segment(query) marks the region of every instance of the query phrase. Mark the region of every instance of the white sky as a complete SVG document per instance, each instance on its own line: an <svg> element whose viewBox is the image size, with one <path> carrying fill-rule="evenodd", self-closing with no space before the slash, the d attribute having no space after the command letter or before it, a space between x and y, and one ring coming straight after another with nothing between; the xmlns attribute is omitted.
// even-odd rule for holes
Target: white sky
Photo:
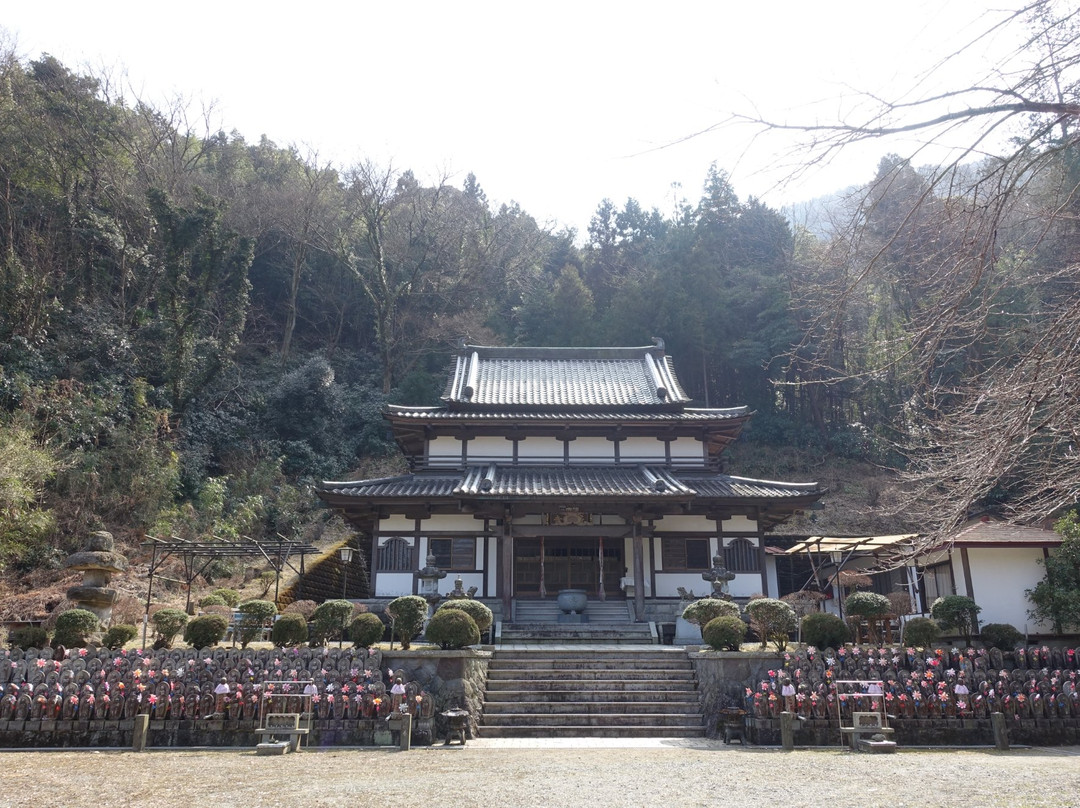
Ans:
<svg viewBox="0 0 1080 808"><path fill-rule="evenodd" d="M979 30L984 0L877 2L871 0L651 2L584 0L528 4L509 2L251 2L190 0L186 3L4 0L0 23L25 59L51 53L73 70L125 72L132 93L155 102L177 94L214 107L213 126L238 131L251 143L264 134L280 145L295 144L343 166L364 159L413 171L424 180L449 172L457 185L472 170L493 203L515 201L541 221L584 229L603 197L621 206L629 196L670 213L676 182L681 196L697 201L710 162L729 172L740 199L755 194L776 207L868 180L886 145L855 151L790 187L776 189L790 159L790 143L775 136L750 146L747 128L729 127L678 143L738 111L801 122L831 119L861 90L892 96L914 84L914 76ZM990 58L976 53L969 69L985 70ZM932 77L947 84L955 76L943 74Z"/></svg>

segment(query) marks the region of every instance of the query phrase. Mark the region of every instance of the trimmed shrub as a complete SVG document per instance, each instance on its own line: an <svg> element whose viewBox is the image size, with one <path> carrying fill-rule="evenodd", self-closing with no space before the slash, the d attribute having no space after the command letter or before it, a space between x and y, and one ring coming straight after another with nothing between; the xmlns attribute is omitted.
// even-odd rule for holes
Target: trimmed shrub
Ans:
<svg viewBox="0 0 1080 808"><path fill-rule="evenodd" d="M25 651L32 648L39 649L46 647L48 644L48 634L47 630L40 626L24 626L11 630L9 637L9 641L12 647L17 647Z"/></svg>
<svg viewBox="0 0 1080 808"><path fill-rule="evenodd" d="M777 652L783 652L786 648L790 633L797 628L797 620L794 610L785 602L772 598L755 598L747 603L745 610L750 620L750 624L760 639L763 649L768 641L774 642Z"/></svg>
<svg viewBox="0 0 1080 808"><path fill-rule="evenodd" d="M848 626L839 616L829 613L817 612L803 617L801 624L801 637L803 643L820 648L838 648L851 640L851 632Z"/></svg>
<svg viewBox="0 0 1080 808"><path fill-rule="evenodd" d="M892 605L886 596L874 592L864 591L859 591L848 596L843 603L843 611L848 616L871 617L879 617L891 612Z"/></svg>
<svg viewBox="0 0 1080 808"><path fill-rule="evenodd" d="M211 594L201 598L198 602L198 606L202 608L209 606L228 605L223 597L217 594Z"/></svg>
<svg viewBox="0 0 1080 808"><path fill-rule="evenodd" d="M85 647L89 637L100 629L100 622L96 615L87 610L75 608L65 611L57 617L55 630L52 642L53 647L62 645L68 648L77 647Z"/></svg>
<svg viewBox="0 0 1080 808"><path fill-rule="evenodd" d="M473 618L481 634L487 631L493 623L493 614L490 608L479 601L471 599L455 599L444 602L439 606L437 611L448 609L457 609L464 612Z"/></svg>
<svg viewBox="0 0 1080 808"><path fill-rule="evenodd" d="M133 640L138 636L139 630L137 626L130 624L114 624L105 633L102 640L102 644L107 648L111 650L117 650L122 648L129 642Z"/></svg>
<svg viewBox="0 0 1080 808"><path fill-rule="evenodd" d="M941 630L937 622L931 618L923 617L914 617L904 623L903 640L905 645L920 648L926 648L931 646L940 638Z"/></svg>
<svg viewBox="0 0 1080 808"><path fill-rule="evenodd" d="M937 620L943 630L954 630L964 638L967 646L971 646L972 635L977 624L977 615L981 610L974 600L965 596L951 595L936 599L931 607L931 616Z"/></svg>
<svg viewBox="0 0 1080 808"><path fill-rule="evenodd" d="M190 617L182 610L171 608L163 608L154 613L150 619L155 631L154 649L170 648L176 636L182 632Z"/></svg>
<svg viewBox="0 0 1080 808"><path fill-rule="evenodd" d="M738 605L732 601L715 598L702 598L684 607L682 618L692 624L703 627L716 618L723 616L740 617L740 611Z"/></svg>
<svg viewBox="0 0 1080 808"><path fill-rule="evenodd" d="M237 609L240 613L240 620L236 629L242 648L246 648L249 643L259 637L269 621L278 613L275 603L259 599L254 599L238 604Z"/></svg>
<svg viewBox="0 0 1080 808"><path fill-rule="evenodd" d="M220 643L227 631L229 621L223 616L219 614L204 614L189 621L185 627L183 639L192 648L199 649L212 647Z"/></svg>
<svg viewBox="0 0 1080 808"><path fill-rule="evenodd" d="M360 614L352 620L349 630L349 636L354 646L365 648L373 646L383 638L387 627L377 614L368 612Z"/></svg>
<svg viewBox="0 0 1080 808"><path fill-rule="evenodd" d="M726 650L739 651L747 630L747 625L741 618L730 615L722 615L711 620L702 628L702 640L713 649L722 651Z"/></svg>
<svg viewBox="0 0 1080 808"><path fill-rule="evenodd" d="M237 590L229 588L220 588L212 591L211 596L221 597L225 605L235 609L239 604L241 599L241 595Z"/></svg>
<svg viewBox="0 0 1080 808"><path fill-rule="evenodd" d="M311 645L323 645L331 636L343 638L352 617L353 605L350 601L341 599L326 600L316 608L311 617L312 628Z"/></svg>
<svg viewBox="0 0 1080 808"><path fill-rule="evenodd" d="M989 623L982 626L980 632L980 638L985 645L1003 650L1010 650L1024 644L1024 636L1014 625L1003 623Z"/></svg>
<svg viewBox="0 0 1080 808"><path fill-rule="evenodd" d="M282 613L274 623L271 635L273 644L278 647L292 647L297 646L307 641L309 634L307 621L302 613Z"/></svg>
<svg viewBox="0 0 1080 808"><path fill-rule="evenodd" d="M427 616L428 604L422 597L413 595L399 597L393 600L388 604L385 610L387 615L392 619L393 634L400 641L403 650L409 649L411 642L422 630Z"/></svg>
<svg viewBox="0 0 1080 808"><path fill-rule="evenodd" d="M480 634L477 624L469 614L459 609L444 609L436 612L427 625L426 634L428 641L438 644L444 649L456 649L477 644L480 640Z"/></svg>

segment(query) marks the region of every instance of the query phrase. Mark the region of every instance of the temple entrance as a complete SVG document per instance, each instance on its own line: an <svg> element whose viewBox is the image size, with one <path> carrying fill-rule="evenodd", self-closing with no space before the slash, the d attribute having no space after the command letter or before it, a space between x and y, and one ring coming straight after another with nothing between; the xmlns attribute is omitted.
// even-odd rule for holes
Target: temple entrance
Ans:
<svg viewBox="0 0 1080 808"><path fill-rule="evenodd" d="M562 589L583 589L591 596L599 596L601 584L601 544L603 553L602 570L605 597L624 597L619 585L624 571L622 539L545 537L541 538L516 538L514 544L514 594L519 597L538 597L541 593L541 580L548 596L553 597Z"/></svg>

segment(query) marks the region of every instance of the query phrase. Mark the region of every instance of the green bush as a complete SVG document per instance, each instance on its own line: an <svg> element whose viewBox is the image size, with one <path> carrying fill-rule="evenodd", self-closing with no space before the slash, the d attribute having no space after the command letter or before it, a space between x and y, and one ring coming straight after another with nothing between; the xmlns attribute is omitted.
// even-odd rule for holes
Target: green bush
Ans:
<svg viewBox="0 0 1080 808"><path fill-rule="evenodd" d="M981 610L974 600L965 596L951 595L936 599L931 607L931 616L938 621L943 630L954 630L965 639L966 645L970 647L973 633L977 624L977 615Z"/></svg>
<svg viewBox="0 0 1080 808"><path fill-rule="evenodd" d="M801 637L803 643L814 646L820 649L840 647L851 640L851 633L849 627L839 616L830 613L816 612L803 617L801 624Z"/></svg>
<svg viewBox="0 0 1080 808"><path fill-rule="evenodd" d="M46 647L48 644L48 633L46 629L40 626L24 626L11 630L9 637L9 641L12 647L17 647L25 651L32 648L39 649Z"/></svg>
<svg viewBox="0 0 1080 808"><path fill-rule="evenodd" d="M785 602L771 598L754 598L747 603L745 610L750 620L750 625L758 635L763 649L768 641L774 642L777 652L783 652L786 648L790 633L797 628L797 618L793 609Z"/></svg>
<svg viewBox="0 0 1080 808"><path fill-rule="evenodd" d="M170 648L177 635L181 633L188 621L188 615L182 610L170 608L164 608L156 612L150 619L156 631L154 648Z"/></svg>
<svg viewBox="0 0 1080 808"><path fill-rule="evenodd" d="M747 625L741 618L730 615L721 615L710 620L702 629L702 637L704 642L715 650L722 650L739 651L747 630Z"/></svg>
<svg viewBox="0 0 1080 808"><path fill-rule="evenodd" d="M1024 636L1014 625L1003 623L989 623L982 626L980 632L980 638L985 645L1003 650L1010 650L1024 644Z"/></svg>
<svg viewBox="0 0 1080 808"><path fill-rule="evenodd" d="M477 624L469 614L459 609L444 609L436 612L427 625L426 634L428 641L438 644L444 649L455 649L477 644L480 640L480 634Z"/></svg>
<svg viewBox="0 0 1080 808"><path fill-rule="evenodd" d="M217 594L211 594L201 598L198 602L198 606L204 608L208 606L228 605L223 597Z"/></svg>
<svg viewBox="0 0 1080 808"><path fill-rule="evenodd" d="M216 596L222 598L224 604L232 608L236 608L239 604L241 599L240 593L236 590L229 588L220 588L212 591L211 596Z"/></svg>
<svg viewBox="0 0 1080 808"><path fill-rule="evenodd" d="M843 604L843 611L847 616L870 617L879 617L890 613L892 606L888 598L884 595L867 591L861 591L853 593L846 598Z"/></svg>
<svg viewBox="0 0 1080 808"><path fill-rule="evenodd" d="M259 637L269 621L277 614L276 604L265 600L255 599L238 604L237 610L240 614L239 624L236 629L242 648L246 648L249 643Z"/></svg>
<svg viewBox="0 0 1080 808"><path fill-rule="evenodd" d="M307 641L309 635L307 621L303 615L298 613L286 613L279 616L274 623L271 635L273 644L278 647L292 647L297 646Z"/></svg>
<svg viewBox="0 0 1080 808"><path fill-rule="evenodd" d="M386 627L382 620L377 614L368 612L360 614L352 621L349 631L350 640L357 647L368 648L381 641L386 631Z"/></svg>
<svg viewBox="0 0 1080 808"><path fill-rule="evenodd" d="M738 605L732 601L715 598L702 598L684 607L682 618L692 624L703 627L716 618L723 616L740 617L740 611Z"/></svg>
<svg viewBox="0 0 1080 808"><path fill-rule="evenodd" d="M228 620L221 614L203 614L189 621L185 627L183 639L192 648L199 649L213 647L222 641L228 629Z"/></svg>
<svg viewBox="0 0 1080 808"><path fill-rule="evenodd" d="M479 601L471 599L453 599L443 603L438 607L438 611L446 609L457 609L464 612L473 618L481 634L487 631L493 623L493 614L490 608Z"/></svg>
<svg viewBox="0 0 1080 808"><path fill-rule="evenodd" d="M406 650L410 647L412 639L416 637L422 630L427 616L428 604L423 598L415 595L398 597L388 604L385 611L392 620L393 634L401 643L402 649Z"/></svg>
<svg viewBox="0 0 1080 808"><path fill-rule="evenodd" d="M339 637L343 639L353 613L353 605L350 601L341 599L326 600L316 608L311 617L312 629L311 645L323 645L330 637Z"/></svg>
<svg viewBox="0 0 1080 808"><path fill-rule="evenodd" d="M105 633L102 640L102 644L107 648L111 650L117 650L122 648L129 642L133 640L138 636L139 630L135 625L129 624L114 624Z"/></svg>
<svg viewBox="0 0 1080 808"><path fill-rule="evenodd" d="M82 647L86 646L88 638L100 629L100 622L96 615L87 610L75 608L61 613L57 618L52 643L53 647L61 645L67 648Z"/></svg>
<svg viewBox="0 0 1080 808"><path fill-rule="evenodd" d="M923 648L930 647L940 638L941 630L937 622L931 618L923 617L916 617L908 620L904 623L903 640L907 646Z"/></svg>

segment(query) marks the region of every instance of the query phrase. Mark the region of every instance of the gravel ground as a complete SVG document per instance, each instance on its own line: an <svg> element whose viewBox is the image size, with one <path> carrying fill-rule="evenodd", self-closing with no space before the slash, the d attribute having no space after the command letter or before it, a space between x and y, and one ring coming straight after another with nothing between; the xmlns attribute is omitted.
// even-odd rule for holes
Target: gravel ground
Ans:
<svg viewBox="0 0 1080 808"><path fill-rule="evenodd" d="M465 746L418 748L406 753L382 749L325 749L278 757L259 757L251 750L156 750L141 754L121 751L52 751L0 752L0 806L106 804L119 805L336 806L503 808L507 806L641 806L667 808L674 806L842 806L905 808L936 806L1080 807L1080 747L1015 750L1008 752L902 750L892 755L854 754L837 749L797 750L791 753L770 749L656 743L649 747L581 746L510 748L478 742Z"/></svg>

